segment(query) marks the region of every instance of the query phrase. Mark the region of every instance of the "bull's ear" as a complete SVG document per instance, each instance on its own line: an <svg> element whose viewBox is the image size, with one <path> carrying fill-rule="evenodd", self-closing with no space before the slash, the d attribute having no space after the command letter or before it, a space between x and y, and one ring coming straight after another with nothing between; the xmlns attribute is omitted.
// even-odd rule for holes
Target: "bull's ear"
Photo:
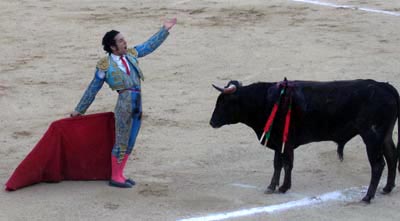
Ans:
<svg viewBox="0 0 400 221"><path fill-rule="evenodd" d="M232 81L229 81L226 87L229 87L230 85L234 85L238 88L242 86L242 83L240 81L234 80L230 80Z"/></svg>

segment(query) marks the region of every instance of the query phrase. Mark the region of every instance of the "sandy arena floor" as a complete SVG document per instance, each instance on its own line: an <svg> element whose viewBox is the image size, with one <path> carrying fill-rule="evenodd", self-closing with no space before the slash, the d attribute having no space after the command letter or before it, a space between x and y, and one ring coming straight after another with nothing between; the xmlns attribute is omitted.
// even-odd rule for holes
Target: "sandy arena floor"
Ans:
<svg viewBox="0 0 400 221"><path fill-rule="evenodd" d="M241 80L245 85L259 81L281 81L285 76L290 80L334 80L368 78L389 82L400 90L400 16L381 13L385 11L400 13L400 1L320 0L339 5L352 5L358 8L338 8L288 0L247 0L179 0L130 1L126 0L105 1L101 0L0 0L0 43L3 56L0 62L0 103L2 111L0 117L0 182L4 184L16 167L37 143L51 122L68 116L75 106L92 78L96 62L104 55L100 42L105 32L114 29L121 31L131 45L142 43L161 27L163 18L178 17L178 22L167 40L156 52L140 60L146 79L143 86L144 119L134 152L125 171L139 183L133 189L123 190L109 187L106 181L80 182L67 181L56 184L39 184L13 192L0 191L0 220L176 220L279 204L355 187L355 191L345 192L346 198L269 213L261 213L241 217L233 220L396 220L400 215L400 195L398 186L388 197L378 194L370 205L359 204L363 187L369 184L370 170L364 145L358 136L346 145L344 163L337 160L335 144L330 142L316 143L300 147L295 153L295 164L292 189L286 194L264 195L263 190L269 183L273 169L273 152L260 146L253 131L244 125L227 126L217 130L211 128L208 123L218 94L211 86L212 82L224 86L229 79ZM87 114L112 111L117 97L108 87L104 85ZM378 9L383 11L368 11L361 8Z"/></svg>

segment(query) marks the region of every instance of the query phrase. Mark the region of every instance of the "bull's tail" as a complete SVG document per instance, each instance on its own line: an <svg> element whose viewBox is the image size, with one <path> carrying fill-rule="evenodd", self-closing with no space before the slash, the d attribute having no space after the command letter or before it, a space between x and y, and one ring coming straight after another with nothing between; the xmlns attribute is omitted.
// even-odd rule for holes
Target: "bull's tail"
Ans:
<svg viewBox="0 0 400 221"><path fill-rule="evenodd" d="M392 85L392 90L393 90L396 97L397 105L398 109L397 110L397 121L398 129L397 134L398 134L396 150L397 150L397 155L398 161L397 159L398 165L398 170L400 173L400 97L398 92Z"/></svg>
<svg viewBox="0 0 400 221"><path fill-rule="evenodd" d="M398 135L396 149L397 154L398 170L400 173L400 96L397 90L392 85L388 83L384 83L384 84L392 93L396 98L397 108L398 106L397 113L397 119L398 131L397 133Z"/></svg>
<svg viewBox="0 0 400 221"><path fill-rule="evenodd" d="M399 173L400 171L400 98L399 94L398 94L396 89L393 89L396 91L397 97L397 108L398 106L397 115L397 122L398 128L397 135L398 133L397 144L396 148L397 150L397 155L398 169Z"/></svg>
<svg viewBox="0 0 400 221"><path fill-rule="evenodd" d="M396 150L397 150L398 166L398 170L400 173L400 97L398 91L394 87L390 85L391 90L393 91L395 96L396 96L397 106L398 107L397 114L397 120L398 130L397 134L398 134Z"/></svg>
<svg viewBox="0 0 400 221"><path fill-rule="evenodd" d="M397 134L398 135L396 148L397 152L397 156L398 170L400 173L400 97L396 89L394 87L393 90L397 93L395 93L397 97L396 98L398 110L397 108L397 123L398 127Z"/></svg>
<svg viewBox="0 0 400 221"><path fill-rule="evenodd" d="M398 166L398 170L400 173L400 97L396 89L397 99L397 103L398 109L397 113L397 117L398 133L397 131L398 136L396 150L397 148Z"/></svg>

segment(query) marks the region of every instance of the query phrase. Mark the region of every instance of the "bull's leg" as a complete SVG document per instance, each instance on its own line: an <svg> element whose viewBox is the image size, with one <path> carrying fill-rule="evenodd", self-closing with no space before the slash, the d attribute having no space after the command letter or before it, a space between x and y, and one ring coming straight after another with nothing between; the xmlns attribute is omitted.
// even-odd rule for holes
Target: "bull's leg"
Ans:
<svg viewBox="0 0 400 221"><path fill-rule="evenodd" d="M366 196L365 195L363 199L361 199L365 202L369 203L372 198L374 198L379 182L380 179L384 168L385 164L384 160L382 156L378 156L380 157L374 157L372 158L374 159L370 160L371 170L371 179Z"/></svg>
<svg viewBox="0 0 400 221"><path fill-rule="evenodd" d="M375 131L373 132L375 133L370 133L369 132L367 136L362 136L362 137L367 148L367 153L371 168L371 178L367 193L362 200L363 201L369 203L372 198L374 198L380 179L384 168L385 164L383 156L383 149L382 151L383 142L379 142L377 141L380 140L384 140L376 138L379 137Z"/></svg>
<svg viewBox="0 0 400 221"><path fill-rule="evenodd" d="M279 186L280 177L282 168L282 158L280 152L281 151L275 151L274 160L274 173L270 184L264 192L265 194L272 193L274 192L277 186Z"/></svg>
<svg viewBox="0 0 400 221"><path fill-rule="evenodd" d="M279 192L284 193L291 188L291 174L293 166L293 161L294 157L293 148L291 147L286 147L285 151L283 155L283 166L285 173L284 177L284 181L282 185L279 189Z"/></svg>
<svg viewBox="0 0 400 221"><path fill-rule="evenodd" d="M395 185L396 171L397 159L397 155L396 151L395 146L391 137L391 136L385 140L384 147L384 156L388 166L388 174L386 186L383 188L383 192L381 192L385 194L391 192Z"/></svg>

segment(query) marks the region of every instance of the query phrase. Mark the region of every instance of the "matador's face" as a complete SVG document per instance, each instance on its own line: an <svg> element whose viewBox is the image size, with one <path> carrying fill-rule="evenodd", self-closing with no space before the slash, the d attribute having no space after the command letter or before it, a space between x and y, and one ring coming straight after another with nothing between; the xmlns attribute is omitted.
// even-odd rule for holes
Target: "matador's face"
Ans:
<svg viewBox="0 0 400 221"><path fill-rule="evenodd" d="M116 41L116 46L111 46L111 47L113 54L121 56L127 53L127 43L124 37L121 33L119 33L114 37L115 43Z"/></svg>

